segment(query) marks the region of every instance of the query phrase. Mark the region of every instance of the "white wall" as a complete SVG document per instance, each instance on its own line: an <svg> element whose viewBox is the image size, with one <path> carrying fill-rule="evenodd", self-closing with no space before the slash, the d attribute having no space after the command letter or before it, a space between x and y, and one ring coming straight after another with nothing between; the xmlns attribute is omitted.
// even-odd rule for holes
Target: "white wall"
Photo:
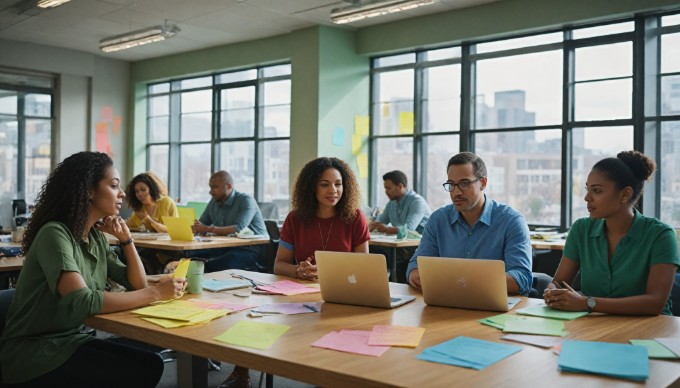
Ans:
<svg viewBox="0 0 680 388"><path fill-rule="evenodd" d="M126 169L125 140L130 77L128 62L109 59L89 53L34 44L0 39L0 67L49 73L57 77L57 90L55 94L55 120L53 128L53 145L54 161L58 162L76 152L87 150L95 150L95 129L98 122L108 122L108 137L114 160L124 182L128 177L124 176ZM11 219L11 199L16 197L16 193L0 193L0 225L7 228ZM119 130L114 134L112 120L117 117L121 118Z"/></svg>

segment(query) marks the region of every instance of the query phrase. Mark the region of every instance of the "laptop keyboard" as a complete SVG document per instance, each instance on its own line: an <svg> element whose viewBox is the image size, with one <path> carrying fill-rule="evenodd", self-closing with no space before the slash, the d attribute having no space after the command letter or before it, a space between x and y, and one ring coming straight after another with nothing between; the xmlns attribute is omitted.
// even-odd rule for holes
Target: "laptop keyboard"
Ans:
<svg viewBox="0 0 680 388"><path fill-rule="evenodd" d="M390 299L390 303L391 301L392 303L401 301L401 298L397 298L391 297Z"/></svg>

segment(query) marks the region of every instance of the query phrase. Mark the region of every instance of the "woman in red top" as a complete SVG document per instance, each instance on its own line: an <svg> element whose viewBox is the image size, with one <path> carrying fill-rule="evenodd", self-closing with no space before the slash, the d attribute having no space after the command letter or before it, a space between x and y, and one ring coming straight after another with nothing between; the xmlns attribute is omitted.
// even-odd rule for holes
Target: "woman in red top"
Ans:
<svg viewBox="0 0 680 388"><path fill-rule="evenodd" d="M316 280L317 272L313 253L318 250L331 251L368 253L368 241L370 237L366 221L360 210L360 189L353 172L345 162L336 158L321 157L307 163L300 172L296 181L292 198L292 210L286 218L281 232L280 241L274 268L274 274L310 280Z"/></svg>
<svg viewBox="0 0 680 388"><path fill-rule="evenodd" d="M274 274L309 280L317 280L317 271L314 259L314 252L320 250L368 253L368 242L370 238L367 223L360 209L360 189L354 174L345 162L336 158L320 157L307 163L297 177L292 197L292 211L288 214L281 231L279 245L274 266ZM248 368L236 366L233 372L219 387L251 387Z"/></svg>

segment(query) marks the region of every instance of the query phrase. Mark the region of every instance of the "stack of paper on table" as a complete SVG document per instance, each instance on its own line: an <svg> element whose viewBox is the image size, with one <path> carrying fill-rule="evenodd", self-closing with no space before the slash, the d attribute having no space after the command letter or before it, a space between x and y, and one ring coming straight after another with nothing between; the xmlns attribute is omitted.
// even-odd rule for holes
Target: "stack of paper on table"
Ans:
<svg viewBox="0 0 680 388"><path fill-rule="evenodd" d="M251 308L256 307L255 305L251 305L235 303L227 302L223 300L217 299L212 299L206 298L198 299L194 298L187 301L194 303L198 307L209 309L217 309L226 310L227 314Z"/></svg>
<svg viewBox="0 0 680 388"><path fill-rule="evenodd" d="M172 328L209 322L209 321L227 314L227 310L217 310L198 307L189 302L176 300L163 304L155 305L134 310L132 312L139 315L145 320L166 328Z"/></svg>
<svg viewBox="0 0 680 388"><path fill-rule="evenodd" d="M522 346L504 344L467 337L461 336L428 348L417 356L418 359L433 362L481 370L521 350Z"/></svg>
<svg viewBox="0 0 680 388"><path fill-rule="evenodd" d="M256 322L245 320L237 323L228 330L213 339L230 344L263 350L268 348L282 335L291 327L284 325Z"/></svg>
<svg viewBox="0 0 680 388"><path fill-rule="evenodd" d="M315 287L310 287L304 284L298 283L292 281L284 280L273 283L270 285L262 285L257 287L257 289L269 292L273 294L294 295L305 293L316 293L320 292L320 289Z"/></svg>
<svg viewBox="0 0 680 388"><path fill-rule="evenodd" d="M507 314L502 314L478 320L480 323L494 327L508 333L518 333L557 336L563 337L567 335L562 321L558 320L533 317L526 317Z"/></svg>
<svg viewBox="0 0 680 388"><path fill-rule="evenodd" d="M561 371L568 372L597 374L638 381L645 381L649 376L648 353L646 347L632 345L613 343L582 341L566 341L562 343L562 348L558 361L558 365Z"/></svg>

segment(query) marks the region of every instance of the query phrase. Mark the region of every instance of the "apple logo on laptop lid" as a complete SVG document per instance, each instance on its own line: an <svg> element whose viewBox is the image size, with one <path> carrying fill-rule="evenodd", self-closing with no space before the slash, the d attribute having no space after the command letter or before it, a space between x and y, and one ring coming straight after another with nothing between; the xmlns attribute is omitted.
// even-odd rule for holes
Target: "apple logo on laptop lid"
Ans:
<svg viewBox="0 0 680 388"><path fill-rule="evenodd" d="M353 274L352 274L347 277L349 283L351 284L355 284L357 283L356 276Z"/></svg>

